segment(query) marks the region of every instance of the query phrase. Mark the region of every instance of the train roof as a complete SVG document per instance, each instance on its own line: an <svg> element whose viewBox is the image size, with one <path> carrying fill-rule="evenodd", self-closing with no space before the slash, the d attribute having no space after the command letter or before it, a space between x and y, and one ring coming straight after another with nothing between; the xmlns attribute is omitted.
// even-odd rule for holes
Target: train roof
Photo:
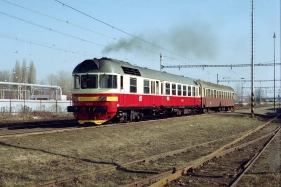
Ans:
<svg viewBox="0 0 281 187"><path fill-rule="evenodd" d="M94 59L85 60L76 66L73 71L73 74L82 73L95 73L99 72L124 74L128 74L136 76L141 76L141 77L153 79L179 83L191 85L197 84L195 80L191 78L172 74L158 71L133 65L127 62L113 59L109 58L104 58L98 59L94 58Z"/></svg>
<svg viewBox="0 0 281 187"><path fill-rule="evenodd" d="M228 86L221 85L208 82L203 81L201 80L197 80L197 81L201 86L206 88L218 90L225 91L234 92L233 88L232 88Z"/></svg>

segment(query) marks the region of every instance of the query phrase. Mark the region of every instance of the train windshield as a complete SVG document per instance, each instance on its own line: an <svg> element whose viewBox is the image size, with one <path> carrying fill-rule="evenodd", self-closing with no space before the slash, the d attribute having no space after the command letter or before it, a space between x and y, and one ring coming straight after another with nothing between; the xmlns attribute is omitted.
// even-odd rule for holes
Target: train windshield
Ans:
<svg viewBox="0 0 281 187"><path fill-rule="evenodd" d="M115 75L106 74L103 74L99 75L99 83L100 88L117 88L117 76Z"/></svg>
<svg viewBox="0 0 281 187"><path fill-rule="evenodd" d="M88 75L81 75L81 88L83 89L94 88L98 88L98 75L90 75L86 74Z"/></svg>

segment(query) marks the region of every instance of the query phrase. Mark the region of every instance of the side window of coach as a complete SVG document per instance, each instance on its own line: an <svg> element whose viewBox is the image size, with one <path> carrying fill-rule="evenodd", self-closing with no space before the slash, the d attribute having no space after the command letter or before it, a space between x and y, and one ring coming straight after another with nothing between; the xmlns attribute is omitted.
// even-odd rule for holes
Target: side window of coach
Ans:
<svg viewBox="0 0 281 187"><path fill-rule="evenodd" d="M156 81L156 94L159 94L159 81Z"/></svg>
<svg viewBox="0 0 281 187"><path fill-rule="evenodd" d="M176 95L176 84L172 84L172 95Z"/></svg>
<svg viewBox="0 0 281 187"><path fill-rule="evenodd" d="M130 93L137 93L137 79L135 78L130 78Z"/></svg>
<svg viewBox="0 0 281 187"><path fill-rule="evenodd" d="M191 86L188 86L188 96L191 96Z"/></svg>
<svg viewBox="0 0 281 187"><path fill-rule="evenodd" d="M144 91L142 92L149 94L150 90L149 92L149 80L144 80Z"/></svg>
<svg viewBox="0 0 281 187"><path fill-rule="evenodd" d="M182 85L178 84L178 96L181 96L182 94L182 89L181 91Z"/></svg>
<svg viewBox="0 0 281 187"><path fill-rule="evenodd" d="M170 83L166 83L165 85L166 89L166 93L165 91L166 95L170 95Z"/></svg>
<svg viewBox="0 0 281 187"><path fill-rule="evenodd" d="M196 96L195 89L194 85L193 87L192 85L192 96Z"/></svg>
<svg viewBox="0 0 281 187"><path fill-rule="evenodd" d="M155 94L155 81L151 81L151 94Z"/></svg>
<svg viewBox="0 0 281 187"><path fill-rule="evenodd" d="M186 96L187 94L186 87L187 86L183 85L183 96Z"/></svg>

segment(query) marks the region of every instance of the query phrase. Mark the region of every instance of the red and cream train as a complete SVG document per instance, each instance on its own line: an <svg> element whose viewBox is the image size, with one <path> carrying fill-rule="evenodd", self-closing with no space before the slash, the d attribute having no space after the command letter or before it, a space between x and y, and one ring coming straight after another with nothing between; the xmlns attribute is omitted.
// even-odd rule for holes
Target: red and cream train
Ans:
<svg viewBox="0 0 281 187"><path fill-rule="evenodd" d="M89 123L102 124L108 121L122 122L138 120L145 116L159 114L171 114L182 115L197 112L201 113L211 110L219 111L222 110L228 111L234 109L234 91L231 87L220 85L176 75L135 66L127 62L117 60L108 58L103 58L99 59L95 59L86 60L77 65L73 71L73 76L74 86L72 94L72 106L67 107L68 112L72 112L80 124Z"/></svg>

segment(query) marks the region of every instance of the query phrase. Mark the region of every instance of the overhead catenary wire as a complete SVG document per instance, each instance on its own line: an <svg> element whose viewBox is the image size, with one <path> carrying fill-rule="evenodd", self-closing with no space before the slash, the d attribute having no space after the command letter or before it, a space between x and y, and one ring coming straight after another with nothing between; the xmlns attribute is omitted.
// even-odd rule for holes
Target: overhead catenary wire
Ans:
<svg viewBox="0 0 281 187"><path fill-rule="evenodd" d="M17 36L13 36L9 34L0 32L0 37L1 37L18 41L25 43L36 45L42 47L48 48L56 50L73 54L84 56L90 56L91 58L96 55L86 53L88 52L84 52L74 51L66 48L62 48L64 47L53 44L48 44L37 41L31 40L32 39L22 38ZM141 56L135 54L135 56L139 56L137 57L142 58ZM18 53L18 51L15 52ZM153 61L152 59L151 61Z"/></svg>
<svg viewBox="0 0 281 187"><path fill-rule="evenodd" d="M46 27L42 25L29 21L23 19L12 15L4 12L0 11L0 14L16 19L29 24L45 29L49 31L55 32L60 34L63 35L76 39L81 41L90 43L96 45L103 47L106 47L106 46L91 41L81 38L65 33L51 28ZM113 49L109 47L108 47L107 48Z"/></svg>
<svg viewBox="0 0 281 187"><path fill-rule="evenodd" d="M74 24L68 21L65 21L61 19L45 14L22 6L14 3L12 3L6 0L0 0L11 5L27 10L37 14L42 15L46 17L50 18L63 23L68 24L74 27L88 31L102 36L113 40L118 41L116 38L108 36L84 27ZM39 27L52 31L77 39L101 46L107 48L111 49L115 51L120 52L116 49L115 49L105 46L101 44L91 42L85 39L80 38L64 33L61 32L50 28L46 28L46 27L29 21L25 20L22 19L12 15L2 12L2 14L27 23L32 24ZM158 56L159 54L137 46L136 47L146 52L157 55ZM134 56L138 56L139 58L139 55L133 54ZM151 61L153 61L152 59Z"/></svg>
<svg viewBox="0 0 281 187"><path fill-rule="evenodd" d="M19 6L13 3L9 3L11 4L12 4L19 7L23 8L27 10L32 11L35 13L37 13L48 17L62 22L66 24L69 24L78 28L80 28L88 31L90 32L97 33L99 33L92 30L82 27L79 26L71 23L68 21L64 21L60 19L56 18L52 16L50 16L46 14L41 13L37 11L32 10L21 6ZM185 60L173 57L170 57L165 55L165 57L171 59L183 62L184 63L188 62L186 61ZM154 54L159 55L158 53L154 53L154 52L144 49L141 50L144 50L150 53ZM111 38L109 39L117 40L113 37L112 37L104 35L104 37ZM8 4L9 2L5 0L2 0L0 1L7 2ZM140 56L140 55L132 54L135 56L141 57ZM201 63L199 62L193 61L196 63ZM51 29L50 29L50 31L55 31ZM114 49L112 49L115 51L118 51ZM141 49L140 47L137 48ZM235 71L234 73L236 74ZM103 36L102 34L101 36ZM77 38L79 38L78 36ZM103 47L105 47L104 45ZM83 39L82 40L83 42Z"/></svg>
<svg viewBox="0 0 281 187"><path fill-rule="evenodd" d="M37 11L31 9L14 3L10 2L6 0L1 0L1 1L17 7L34 13L44 16L63 23L66 24L70 25L77 28L102 36L106 38L112 39L113 40L118 41L115 37L107 36L109 35L102 34L96 31L80 26L76 24L74 24L68 21L57 18L53 16L48 15L44 13ZM204 63L199 62L189 58L186 58L186 60L183 60L178 58L172 57L165 55L163 55L163 57L178 61L182 63L186 64L187 60L190 62L194 61L193 62L202 64ZM158 56L159 54L155 52L150 51L146 49L144 49L138 46L135 46L135 47L144 51ZM139 55L134 55L137 56Z"/></svg>
<svg viewBox="0 0 281 187"><path fill-rule="evenodd" d="M26 10L43 16L47 17L60 22L67 24L72 26L86 31L91 32L98 35L117 41L119 41L114 37L113 37L103 34L100 33L91 29L86 28L72 23L68 21L57 18L56 17L45 14L38 11L33 10L29 8L27 8L23 6L10 2L6 0L1 0L1 1L9 4ZM135 47L144 51L158 56L159 54L155 52L150 51L146 49L144 49L138 46ZM166 56L165 57L176 60L181 61L182 61L181 59L177 59L172 57ZM140 55L136 55L134 56L138 56ZM192 61L191 59L188 60Z"/></svg>
<svg viewBox="0 0 281 187"><path fill-rule="evenodd" d="M75 27L91 32L102 36L113 40L118 41L118 40L113 37L108 36L97 32L87 28L74 24L68 21L65 21L61 19L45 14L17 4L9 2L10 1L5 0L1 0L1 1L17 7L30 11L37 14L42 15L46 17L50 18L63 23L68 24ZM0 12L2 14L15 19L19 20L23 22L37 26L45 29L51 31L61 34L80 40L91 43L97 45L107 48L111 49L118 52L118 50L105 46L101 44L96 43L71 35L61 32L57 30L52 29L30 21L19 18L10 14L4 12ZM146 49L144 49L138 46L135 47L138 48L148 53L150 53L158 56L159 54L155 52L150 51ZM133 56L141 58L141 56L136 54L133 54ZM151 59L150 59L150 61L155 61ZM170 57L166 56L166 57L171 58L173 57ZM181 60L179 59L178 59L179 61ZM38 41L37 43L39 43Z"/></svg>
<svg viewBox="0 0 281 187"><path fill-rule="evenodd" d="M127 32L112 25L105 22L90 15L75 8L68 5L57 0L54 0L57 2L71 9L84 15L101 23L112 28L121 32L128 35L141 41L145 43L158 48L175 55L183 58L185 59L187 58L183 56L173 52L169 50L157 45L147 41L141 38Z"/></svg>
<svg viewBox="0 0 281 187"><path fill-rule="evenodd" d="M48 48L57 50L70 53L75 54L81 55L85 56L85 54L90 55L85 52L81 52L75 51L68 49L64 48L64 49L60 46L58 46L54 44L49 44L43 43L29 39L23 38L16 36L15 36L5 33L0 32L0 37L11 39L18 41L35 45Z"/></svg>
<svg viewBox="0 0 281 187"><path fill-rule="evenodd" d="M101 33L95 31L78 25L72 23L68 21L63 20L49 15L36 11L29 8L27 8L23 6L10 2L6 0L0 0L6 3L10 4L14 6L16 6L23 9L27 10L40 15L53 19L57 21L65 23L78 28L94 33L98 35L102 35L101 36L115 40L117 39L114 38Z"/></svg>

